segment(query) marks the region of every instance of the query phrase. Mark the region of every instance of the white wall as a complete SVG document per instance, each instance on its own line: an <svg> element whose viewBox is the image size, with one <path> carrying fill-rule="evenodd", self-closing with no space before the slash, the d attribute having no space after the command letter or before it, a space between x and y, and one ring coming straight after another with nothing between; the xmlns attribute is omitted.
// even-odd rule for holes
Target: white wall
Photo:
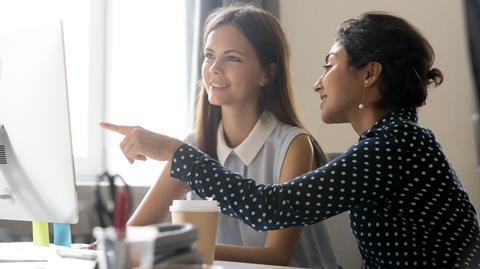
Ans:
<svg viewBox="0 0 480 269"><path fill-rule="evenodd" d="M424 0L420 1L408 0L403 1L377 0L349 1L345 0L329 1L307 0L298 1L280 0L280 17L291 46L294 89L297 107L303 121L327 152L342 152L358 138L349 125L327 125L321 122L319 111L319 96L312 91L313 84L323 71L324 58L333 41L338 25L346 19L355 17L364 11L375 10L388 11L405 18L420 29L431 43L436 53L436 67L443 71L445 80L441 86L431 89L427 105L419 111L420 124L433 130L458 174L475 207L480 210L480 183L478 174L474 135L471 117L474 107L473 81L471 76L464 22L463 0ZM344 268L358 268L356 246L350 247L354 243L349 236L345 216L340 216L330 222L329 228L337 255Z"/></svg>

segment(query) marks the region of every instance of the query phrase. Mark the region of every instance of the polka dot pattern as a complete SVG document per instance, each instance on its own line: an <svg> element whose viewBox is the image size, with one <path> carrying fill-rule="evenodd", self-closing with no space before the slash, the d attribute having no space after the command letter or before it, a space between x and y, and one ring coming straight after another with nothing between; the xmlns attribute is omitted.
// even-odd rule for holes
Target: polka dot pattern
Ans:
<svg viewBox="0 0 480 269"><path fill-rule="evenodd" d="M345 211L350 210L350 224L362 256L365 268L480 268L480 233L476 213L454 170L448 161L432 132L417 125L417 117L415 109L403 109L389 114L364 133L348 150L322 167L301 176L285 184L266 185L256 185L255 181L245 178L222 167L207 155L186 144L176 151L172 164L171 175L183 181L202 197L213 197L220 202L224 213L242 220L256 230L275 229L313 224Z"/></svg>

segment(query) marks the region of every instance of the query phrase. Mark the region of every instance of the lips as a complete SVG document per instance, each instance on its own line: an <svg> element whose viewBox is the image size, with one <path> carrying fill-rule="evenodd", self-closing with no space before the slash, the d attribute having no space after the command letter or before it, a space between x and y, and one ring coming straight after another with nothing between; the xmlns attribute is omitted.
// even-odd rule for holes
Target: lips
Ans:
<svg viewBox="0 0 480 269"><path fill-rule="evenodd" d="M230 85L231 84L220 82L209 82L209 84L208 84L211 89L224 89L229 87Z"/></svg>
<svg viewBox="0 0 480 269"><path fill-rule="evenodd" d="M325 95L321 95L320 98L321 99L320 108L323 108L323 106L327 98L327 96Z"/></svg>

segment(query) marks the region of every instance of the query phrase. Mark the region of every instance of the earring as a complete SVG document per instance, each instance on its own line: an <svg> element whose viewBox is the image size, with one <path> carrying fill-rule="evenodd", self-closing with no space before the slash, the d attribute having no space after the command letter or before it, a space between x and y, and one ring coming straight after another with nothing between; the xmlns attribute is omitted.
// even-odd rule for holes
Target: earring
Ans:
<svg viewBox="0 0 480 269"><path fill-rule="evenodd" d="M259 85L260 87L264 88L268 86L270 81L270 80L269 76L266 75L262 77L260 82Z"/></svg>
<svg viewBox="0 0 480 269"><path fill-rule="evenodd" d="M360 104L358 106L359 109L363 109L365 107L364 102L365 95L366 89L366 87L365 87L362 93L362 98Z"/></svg>

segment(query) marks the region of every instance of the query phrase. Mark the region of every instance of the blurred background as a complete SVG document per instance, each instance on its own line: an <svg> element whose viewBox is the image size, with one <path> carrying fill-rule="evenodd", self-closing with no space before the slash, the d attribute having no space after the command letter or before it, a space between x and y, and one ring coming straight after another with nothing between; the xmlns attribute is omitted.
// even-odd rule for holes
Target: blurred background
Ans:
<svg viewBox="0 0 480 269"><path fill-rule="evenodd" d="M105 170L120 174L133 186L135 205L139 202L149 187L157 178L164 164L155 162L140 163L132 166L124 159L118 147L122 137L112 133L104 133L97 125L99 121L105 120L120 124L138 125L182 139L193 127L194 85L198 76L198 33L202 19L210 8L230 2L203 0L159 1L149 0L15 0L0 0L0 23L8 23L9 19L52 17L62 19L64 24L66 55L74 150L80 209L80 223L73 226L74 242L87 242L91 240L91 228L97 223L92 213L93 191L96 175ZM475 207L480 209L480 186L474 118L477 112L476 103L477 98L472 59L476 58L469 50L468 29L480 36L480 23L467 24L467 5L479 7L479 1L471 0L407 0L403 1L383 0L347 0L329 1L307 0L252 1L265 7L279 17L291 47L295 102L302 120L327 152L342 152L359 138L349 125L324 125L319 116L319 96L312 91L313 84L323 72L324 57L332 44L338 24L345 20L371 10L387 11L405 18L420 29L431 43L436 53L435 66L444 72L445 81L440 87L431 89L427 105L419 111L420 124L433 130L458 174ZM361 260L349 227L347 215L345 213L326 221L338 261L344 268L360 268ZM0 241L31 240L31 224L17 221L0 221Z"/></svg>

